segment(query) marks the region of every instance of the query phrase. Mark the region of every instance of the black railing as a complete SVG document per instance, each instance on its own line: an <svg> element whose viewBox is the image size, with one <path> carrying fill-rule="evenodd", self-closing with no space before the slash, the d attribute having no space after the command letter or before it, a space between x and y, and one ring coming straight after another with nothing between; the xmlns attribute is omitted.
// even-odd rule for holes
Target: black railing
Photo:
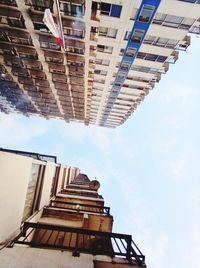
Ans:
<svg viewBox="0 0 200 268"><path fill-rule="evenodd" d="M29 222L24 222L23 228L21 232L13 241L13 243L29 245L33 247L48 248L67 250L71 250L73 252L73 256L79 256L81 252L86 253L97 255L105 255L113 257L115 256L122 257L126 259L131 263L136 263L140 266L143 266L145 263L145 257L133 241L131 235L121 234L117 233L103 232L85 229L76 228L44 224Z"/></svg>
<svg viewBox="0 0 200 268"><path fill-rule="evenodd" d="M62 189L60 193L62 194L73 195L81 196L90 197L96 198L103 199L102 195L98 195L98 193L93 192L95 193L84 192L74 191L70 189L69 190L65 189Z"/></svg>
<svg viewBox="0 0 200 268"><path fill-rule="evenodd" d="M31 157L38 160L47 161L55 163L57 163L57 158L56 156L41 154L32 152L28 152L24 151L15 150L0 148L0 151L11 153L18 154L24 156Z"/></svg>
<svg viewBox="0 0 200 268"><path fill-rule="evenodd" d="M51 207L63 209L69 209L75 211L81 211L88 212L99 213L103 214L110 215L110 207L101 206L78 203L75 203L63 201L57 200L50 200L49 208L50 207Z"/></svg>

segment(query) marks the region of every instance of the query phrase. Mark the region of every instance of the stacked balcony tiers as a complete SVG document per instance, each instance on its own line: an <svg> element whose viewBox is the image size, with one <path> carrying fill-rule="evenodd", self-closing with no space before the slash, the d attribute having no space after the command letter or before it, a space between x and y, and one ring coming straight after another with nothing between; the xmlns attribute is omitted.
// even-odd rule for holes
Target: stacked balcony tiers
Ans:
<svg viewBox="0 0 200 268"><path fill-rule="evenodd" d="M113 232L113 217L110 213L110 207L105 206L103 197L98 192L100 185L98 180L90 180L87 175L80 173L79 169L65 166L57 163L55 156L38 154L38 153L1 149L0 152L0 160L3 164L1 177L5 178L4 188L5 192L9 188L10 195L6 208L0 210L3 220L0 224L0 241L1 245L0 260L2 267L21 267L41 267L45 265L48 267L60 267L61 262L64 267L131 267L146 267L145 262L145 257L141 252L133 240L131 235ZM19 188L16 192L15 183L14 173L20 176ZM5 199L2 201L6 202L6 196L2 193ZM19 213L13 214L12 209ZM9 164L13 168L8 169Z"/></svg>
<svg viewBox="0 0 200 268"><path fill-rule="evenodd" d="M0 0L0 111L7 113L21 113L27 116L32 115L44 117L48 119L53 118L61 119L67 122L75 121L86 124L93 124L106 127L117 127L125 122L161 78L168 70L170 65L175 63L179 55L179 51L185 51L190 44L190 37L188 33L200 34L199 16L200 12L200 2L196 0L135 0L119 1L109 0L109 2L85 0ZM45 9L50 9L54 22L58 24L64 44L64 48L60 46L43 21Z"/></svg>

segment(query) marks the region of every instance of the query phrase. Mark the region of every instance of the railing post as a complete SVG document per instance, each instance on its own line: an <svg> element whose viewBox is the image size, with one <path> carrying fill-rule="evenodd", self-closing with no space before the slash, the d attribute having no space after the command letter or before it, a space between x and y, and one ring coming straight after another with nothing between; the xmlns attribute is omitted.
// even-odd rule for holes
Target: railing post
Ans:
<svg viewBox="0 0 200 268"><path fill-rule="evenodd" d="M75 248L73 252L73 256L75 257L79 257L80 255L80 253L78 249L79 235L79 233L77 233L76 240Z"/></svg>
<svg viewBox="0 0 200 268"><path fill-rule="evenodd" d="M130 261L131 259L131 243L132 239L131 235L128 235L126 239L127 245L126 255L126 259Z"/></svg>

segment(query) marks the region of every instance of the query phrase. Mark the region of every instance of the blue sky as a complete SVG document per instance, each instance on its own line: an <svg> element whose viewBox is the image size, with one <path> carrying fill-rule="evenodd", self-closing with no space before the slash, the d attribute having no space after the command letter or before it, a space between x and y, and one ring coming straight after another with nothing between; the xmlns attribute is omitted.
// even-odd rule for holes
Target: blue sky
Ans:
<svg viewBox="0 0 200 268"><path fill-rule="evenodd" d="M47 120L36 117L27 118L19 115L8 115L0 114L0 133L1 147L15 149L33 151L48 154L57 155L59 162L78 167L92 179L96 177L101 181L101 191L114 216L114 231L132 234L135 241L146 256L147 266L153 268L186 268L191 267L200 268L200 183L199 179L200 151L200 126L199 121L200 107L199 103L200 97L199 71L200 67L200 38L194 36L191 45L186 53L181 53L180 58L175 65L170 65L170 69L167 74L163 76L160 82L141 104L130 118L121 126L115 129L109 129L72 123L68 124L60 120Z"/></svg>

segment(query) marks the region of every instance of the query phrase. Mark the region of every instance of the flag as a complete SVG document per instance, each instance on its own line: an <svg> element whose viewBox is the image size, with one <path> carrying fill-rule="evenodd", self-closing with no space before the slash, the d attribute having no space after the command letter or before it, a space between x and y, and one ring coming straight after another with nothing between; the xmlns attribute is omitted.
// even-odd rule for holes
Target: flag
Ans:
<svg viewBox="0 0 200 268"><path fill-rule="evenodd" d="M60 46L64 47L63 38L62 40L60 29L59 31L59 26L55 23L52 15L50 9L45 9L43 20L44 24L45 24L56 39Z"/></svg>

